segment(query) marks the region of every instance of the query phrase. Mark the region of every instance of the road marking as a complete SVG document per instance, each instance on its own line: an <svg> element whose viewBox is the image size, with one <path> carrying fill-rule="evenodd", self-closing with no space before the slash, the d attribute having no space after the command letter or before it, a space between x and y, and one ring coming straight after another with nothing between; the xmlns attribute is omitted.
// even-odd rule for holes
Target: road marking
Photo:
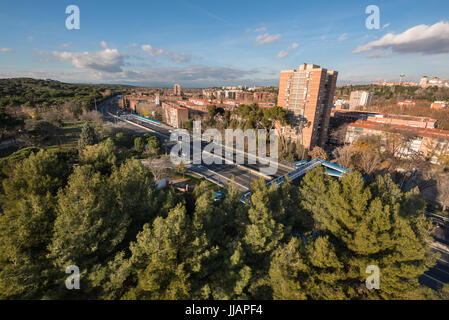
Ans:
<svg viewBox="0 0 449 320"><path fill-rule="evenodd" d="M441 269L440 268L436 266L436 267L433 268L436 269L440 271L441 272L445 273L449 275L449 272Z"/></svg>
<svg viewBox="0 0 449 320"><path fill-rule="evenodd" d="M449 252L449 251L444 250L433 245L430 245L430 247L434 249L443 253L448 254Z"/></svg>
<svg viewBox="0 0 449 320"><path fill-rule="evenodd" d="M236 184L237 185L245 189L246 190L248 190L248 188L239 183L235 181L232 181L232 179L230 179L214 171L207 168L205 168L206 170L211 172L211 173L216 175L226 180ZM199 173L196 171L191 170L191 172L193 172L199 174L203 176L207 179L208 177L201 173ZM211 178L208 179L212 180ZM220 180L219 182L221 182Z"/></svg>
<svg viewBox="0 0 449 320"><path fill-rule="evenodd" d="M109 115L119 120L133 125L144 129L151 132L155 133L166 138L168 138L168 136L164 134L154 130L138 124L121 118L114 115L108 112Z"/></svg>
<svg viewBox="0 0 449 320"><path fill-rule="evenodd" d="M424 273L423 276L425 276L439 283L440 284L444 285L445 283L440 281L440 280L437 279L433 277L428 275L429 274Z"/></svg>

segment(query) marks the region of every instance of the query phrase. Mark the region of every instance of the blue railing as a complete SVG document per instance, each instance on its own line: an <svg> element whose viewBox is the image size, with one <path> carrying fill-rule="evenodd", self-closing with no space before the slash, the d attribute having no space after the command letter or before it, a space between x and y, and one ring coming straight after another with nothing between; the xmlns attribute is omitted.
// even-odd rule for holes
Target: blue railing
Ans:
<svg viewBox="0 0 449 320"><path fill-rule="evenodd" d="M296 169L282 176L267 182L267 186L270 187L275 183L278 187L285 183L286 178L288 175L290 182L304 175L309 171L320 165L325 166L325 174L336 177L341 178L345 174L349 173L348 169L331 162L320 159L313 159L309 161L305 160L299 161L295 163ZM248 191L242 196L241 201L242 203L246 203L251 196L251 191Z"/></svg>
<svg viewBox="0 0 449 320"><path fill-rule="evenodd" d="M136 117L145 121L152 123L156 125L163 125L163 123L157 121L141 116L133 114L132 116Z"/></svg>

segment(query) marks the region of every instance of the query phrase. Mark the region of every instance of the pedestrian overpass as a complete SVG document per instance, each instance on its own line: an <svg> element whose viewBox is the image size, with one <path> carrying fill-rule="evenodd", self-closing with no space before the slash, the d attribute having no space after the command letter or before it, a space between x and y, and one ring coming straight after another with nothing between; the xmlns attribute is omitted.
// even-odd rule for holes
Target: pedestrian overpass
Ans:
<svg viewBox="0 0 449 320"><path fill-rule="evenodd" d="M324 167L325 171L325 174L336 177L341 178L345 174L349 172L348 169L331 162L321 159L313 159L311 160L304 160L293 163L290 163L291 166L295 165L296 169L284 175L272 180L266 183L269 189L274 183L278 187L285 183L287 176L291 182L305 175L309 171L320 165ZM251 196L251 191L249 191L243 195L241 199L242 203L246 203Z"/></svg>

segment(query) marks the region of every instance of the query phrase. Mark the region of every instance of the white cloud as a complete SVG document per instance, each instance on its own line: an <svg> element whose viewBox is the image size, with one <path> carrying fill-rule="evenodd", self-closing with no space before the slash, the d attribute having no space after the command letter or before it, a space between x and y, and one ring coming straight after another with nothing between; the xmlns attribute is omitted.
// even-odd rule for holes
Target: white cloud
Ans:
<svg viewBox="0 0 449 320"><path fill-rule="evenodd" d="M100 44L103 49L108 49L108 47L105 41L101 41Z"/></svg>
<svg viewBox="0 0 449 320"><path fill-rule="evenodd" d="M277 56L276 58L278 59L282 59L288 56L289 52L286 50L281 50Z"/></svg>
<svg viewBox="0 0 449 320"><path fill-rule="evenodd" d="M393 53L390 51L386 51L378 50L376 51L366 57L371 59L382 58L390 55Z"/></svg>
<svg viewBox="0 0 449 320"><path fill-rule="evenodd" d="M171 53L171 59L176 63L182 63L187 62L191 60L191 55L186 53Z"/></svg>
<svg viewBox="0 0 449 320"><path fill-rule="evenodd" d="M389 27L390 25L390 23L386 23L382 28L383 29L385 29Z"/></svg>
<svg viewBox="0 0 449 320"><path fill-rule="evenodd" d="M261 70L255 69L240 69L229 67L212 66L202 65L192 65L194 66L181 67L177 66L158 68L150 68L143 70L125 70L115 73L106 72L89 69L82 69L65 72L54 72L39 70L29 71L25 70L11 71L4 71L0 70L0 78L19 77L29 77L43 79L52 79L70 82L109 83L117 83L152 86L159 87L166 87L170 86L174 83L181 83L187 87L208 87L235 84L236 81L243 84L260 85L275 85L278 81L277 77L269 78L261 78L257 76Z"/></svg>
<svg viewBox="0 0 449 320"><path fill-rule="evenodd" d="M294 43L286 50L281 50L278 54L276 58L278 59L282 59L288 56L290 51L299 48L299 44L295 43Z"/></svg>
<svg viewBox="0 0 449 320"><path fill-rule="evenodd" d="M265 27L260 27L262 28L258 28L254 29L254 32L256 33L263 32L264 32L268 29Z"/></svg>
<svg viewBox="0 0 449 320"><path fill-rule="evenodd" d="M257 33L264 32L268 29L265 27L259 27L261 28L249 29L251 28L246 29L245 33L254 33L252 32Z"/></svg>
<svg viewBox="0 0 449 320"><path fill-rule="evenodd" d="M154 48L150 45L142 45L141 47L143 51L147 52L150 56L155 57L166 55L168 55L168 51L162 50L164 49L158 49Z"/></svg>
<svg viewBox="0 0 449 320"><path fill-rule="evenodd" d="M240 79L247 75L253 74L257 72L256 70L243 70L227 67L196 65L193 66L183 67L177 67L155 68L143 71L128 71L126 76L130 79L139 80L139 81L151 79L163 79L168 82L179 81L215 80L217 81L224 80L235 80Z"/></svg>
<svg viewBox="0 0 449 320"><path fill-rule="evenodd" d="M281 38L281 34L271 35L269 33L265 33L265 34L257 36L255 44L257 46L273 43Z"/></svg>
<svg viewBox="0 0 449 320"><path fill-rule="evenodd" d="M449 53L449 22L444 22L442 21L430 26L426 25L419 25L411 28L399 34L389 33L385 35L380 39L358 47L352 53L360 53L380 49L390 49L394 52L399 53L417 53L428 54Z"/></svg>
<svg viewBox="0 0 449 320"><path fill-rule="evenodd" d="M71 43L64 43L59 46L60 49L64 49L70 47L71 45Z"/></svg>
<svg viewBox="0 0 449 320"><path fill-rule="evenodd" d="M10 48L0 48L0 52L5 53L15 52L14 51L14 49Z"/></svg>
<svg viewBox="0 0 449 320"><path fill-rule="evenodd" d="M62 61L66 61L72 63L76 68L89 69L93 70L106 72L111 73L115 73L122 72L122 68L125 63L125 56L116 49L105 48L105 49L101 51L91 52L64 52L52 51L53 56Z"/></svg>
<svg viewBox="0 0 449 320"><path fill-rule="evenodd" d="M339 41L343 41L348 39L348 34L347 33L343 33L338 39Z"/></svg>
<svg viewBox="0 0 449 320"><path fill-rule="evenodd" d="M164 56L168 57L173 61L176 63L182 63L190 61L192 57L190 54L184 53L176 53L169 50L165 50L160 48L155 48L148 44L147 45L143 45L142 44L141 49L147 53L152 57L156 58L157 57Z"/></svg>

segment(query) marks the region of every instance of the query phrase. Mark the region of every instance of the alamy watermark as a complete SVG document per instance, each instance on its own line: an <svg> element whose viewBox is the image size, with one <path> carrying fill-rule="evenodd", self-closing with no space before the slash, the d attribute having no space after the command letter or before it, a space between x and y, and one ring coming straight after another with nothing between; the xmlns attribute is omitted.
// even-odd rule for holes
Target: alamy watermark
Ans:
<svg viewBox="0 0 449 320"><path fill-rule="evenodd" d="M379 290L380 288L380 270L378 266L374 265L370 265L366 268L365 273L370 275L367 278L365 283L368 290L372 290L374 289Z"/></svg>
<svg viewBox="0 0 449 320"><path fill-rule="evenodd" d="M79 30L80 28L80 10L78 6L76 5L70 5L66 7L66 14L70 14L69 15L66 19L66 23L65 24L67 29L70 30Z"/></svg>
<svg viewBox="0 0 449 320"><path fill-rule="evenodd" d="M71 265L67 267L65 272L71 275L66 278L65 283L67 289L70 290L79 290L80 288L80 270L78 266L74 265Z"/></svg>
<svg viewBox="0 0 449 320"><path fill-rule="evenodd" d="M245 158L248 164L253 165L260 163L259 172L266 175L276 175L278 168L278 137L276 130L254 129L249 129L245 131L238 129L225 129L225 143L223 144L222 133L217 129L207 129L203 134L201 128L201 121L193 121L193 135L191 135L186 129L176 129L171 133L170 140L178 143L170 151L170 157L172 162L177 165L181 162L197 165L228 164L241 165L245 164ZM267 141L269 141L269 153L267 156Z"/></svg>
<svg viewBox="0 0 449 320"><path fill-rule="evenodd" d="M380 28L380 10L378 6L374 5L370 5L366 7L365 12L365 13L369 15L366 19L365 24L365 25L368 30L374 30L372 29L379 30Z"/></svg>

